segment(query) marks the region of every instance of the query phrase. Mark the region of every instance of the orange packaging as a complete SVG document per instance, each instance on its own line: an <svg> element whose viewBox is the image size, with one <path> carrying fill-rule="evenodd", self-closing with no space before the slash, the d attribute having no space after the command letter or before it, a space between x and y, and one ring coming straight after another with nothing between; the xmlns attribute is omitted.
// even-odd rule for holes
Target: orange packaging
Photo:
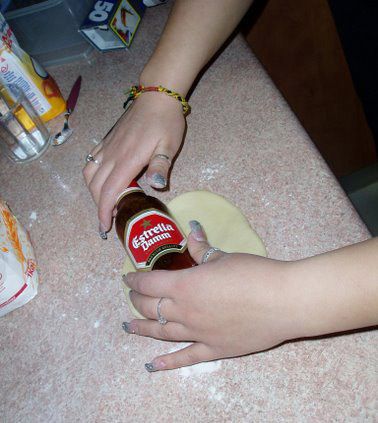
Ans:
<svg viewBox="0 0 378 423"><path fill-rule="evenodd" d="M28 233L19 222L5 202L0 199L0 317L25 304L37 295L38 285L38 277L36 260L31 242Z"/></svg>
<svg viewBox="0 0 378 423"><path fill-rule="evenodd" d="M53 78L47 73L43 67L23 50L19 45L11 29L0 13L0 85L4 86L11 97L12 97L11 91L7 87L14 84L21 88L43 121L48 121L65 111L65 102L57 85Z"/></svg>

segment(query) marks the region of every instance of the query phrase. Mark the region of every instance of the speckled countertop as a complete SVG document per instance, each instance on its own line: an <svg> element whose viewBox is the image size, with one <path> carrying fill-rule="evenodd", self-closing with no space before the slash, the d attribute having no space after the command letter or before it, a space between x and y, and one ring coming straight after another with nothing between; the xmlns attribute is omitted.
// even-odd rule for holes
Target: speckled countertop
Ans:
<svg viewBox="0 0 378 423"><path fill-rule="evenodd" d="M63 147L50 149L41 159L26 165L17 165L0 156L0 195L7 200L23 224L30 230L38 260L41 284L38 296L25 306L0 319L0 419L2 423L120 422L378 422L378 331L365 331L344 336L290 343L265 353L199 365L191 368L151 374L144 371L144 364L158 354L179 348L175 344L126 335L120 326L123 321L131 318L121 287L120 273L124 252L113 231L105 242L98 237L96 211L81 175L85 156L106 133L122 112L123 89L133 84L158 39L168 11L168 5L148 10L130 51L92 55L92 64L76 63L49 69L66 96L78 74L84 78L77 108L70 119L75 134ZM369 234L305 132L241 37L237 37L203 76L190 100L193 111L188 120L186 142L171 174L171 190L157 195L165 202L186 191L205 189L221 194L239 206L263 240L270 257L288 260L302 258L366 239ZM62 123L61 117L49 125L57 129Z"/></svg>

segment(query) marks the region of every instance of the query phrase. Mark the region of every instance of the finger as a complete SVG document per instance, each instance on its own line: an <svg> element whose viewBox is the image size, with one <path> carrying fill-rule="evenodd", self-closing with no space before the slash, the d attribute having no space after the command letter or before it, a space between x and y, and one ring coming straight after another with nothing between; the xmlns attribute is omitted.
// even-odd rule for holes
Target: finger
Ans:
<svg viewBox="0 0 378 423"><path fill-rule="evenodd" d="M159 145L154 152L150 160L146 174L146 179L150 186L160 189L165 188L167 184L168 177L168 173L171 166L172 160L175 153L172 149Z"/></svg>
<svg viewBox="0 0 378 423"><path fill-rule="evenodd" d="M91 161L85 163L85 165L83 169L83 175L86 183L88 187L90 183L95 173L96 173L98 169L97 170L98 165L95 163ZM103 153L102 150L103 144L99 143L90 153L95 159L100 161L101 163L102 161L102 157ZM98 155L100 154L102 155L99 159Z"/></svg>
<svg viewBox="0 0 378 423"><path fill-rule="evenodd" d="M151 272L131 272L126 275L123 275L123 281L131 290L147 296L158 298L162 297L167 298L172 298L175 287L175 271L154 270Z"/></svg>
<svg viewBox="0 0 378 423"><path fill-rule="evenodd" d="M106 232L109 230L111 226L113 211L118 197L129 185L132 179L141 170L135 168L117 165L108 173L105 181L102 181L101 191L98 203L98 215L100 223Z"/></svg>
<svg viewBox="0 0 378 423"><path fill-rule="evenodd" d="M93 156L98 156L96 155L100 153L99 152L103 149L104 143L103 145L103 141L99 142L91 151L90 154Z"/></svg>
<svg viewBox="0 0 378 423"><path fill-rule="evenodd" d="M188 366L205 361L209 361L217 358L214 352L207 345L200 343L193 343L187 347L175 352L157 357L152 360L152 362L144 364L147 371L152 372L160 370L176 369L181 367Z"/></svg>
<svg viewBox="0 0 378 423"><path fill-rule="evenodd" d="M124 322L122 326L126 333L131 334L135 334L141 336L145 336L157 339L175 341L182 341L187 340L188 336L187 330L182 324L174 322L169 322L165 325L162 325L155 321L151 320L133 320L130 322Z"/></svg>
<svg viewBox="0 0 378 423"><path fill-rule="evenodd" d="M89 175L90 183L89 181L88 187L90 191L94 201L98 207L100 199L102 186L107 179L113 168L113 163L104 162L100 166L94 163L91 163L91 166L87 166Z"/></svg>
<svg viewBox="0 0 378 423"><path fill-rule="evenodd" d="M207 240L206 235L201 225L198 221L193 220L189 222L191 229L191 231L188 237L188 249L191 256L196 262L197 264L201 264L205 254L209 250L210 246ZM208 261L212 260L225 253L221 251L216 251L210 256Z"/></svg>
<svg viewBox="0 0 378 423"><path fill-rule="evenodd" d="M129 295L131 301L133 305L143 316L154 320L158 320L157 308L160 298L143 295L135 291L131 291ZM163 298L160 305L160 311L162 316L169 321L175 321L174 315L174 311L173 302L170 298L160 297Z"/></svg>
<svg viewBox="0 0 378 423"><path fill-rule="evenodd" d="M83 172L84 178L87 185L89 187L94 177L99 170L102 165L103 157L103 152L101 149L100 151L95 154L96 153L91 153L91 156L92 154L94 160L92 161L87 162L86 166L84 167Z"/></svg>

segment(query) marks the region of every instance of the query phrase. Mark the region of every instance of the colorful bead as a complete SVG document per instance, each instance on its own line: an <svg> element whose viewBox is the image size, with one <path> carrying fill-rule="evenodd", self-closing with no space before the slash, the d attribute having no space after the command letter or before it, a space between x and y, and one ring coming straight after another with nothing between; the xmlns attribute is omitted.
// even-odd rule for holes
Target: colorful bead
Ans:
<svg viewBox="0 0 378 423"><path fill-rule="evenodd" d="M176 99L181 103L183 110L183 114L186 115L190 110L190 106L186 99L178 93L174 91L168 89L161 86L150 86L146 87L142 85L137 86L132 86L127 93L128 97L126 101L123 106L126 109L129 103L133 101L141 95L142 93L147 92L155 91L156 92L162 92Z"/></svg>

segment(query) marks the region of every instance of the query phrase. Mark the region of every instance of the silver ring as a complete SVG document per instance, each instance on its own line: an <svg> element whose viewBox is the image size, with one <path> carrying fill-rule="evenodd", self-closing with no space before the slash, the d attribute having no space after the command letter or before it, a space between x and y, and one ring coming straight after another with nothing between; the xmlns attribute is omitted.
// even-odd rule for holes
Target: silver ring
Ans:
<svg viewBox="0 0 378 423"><path fill-rule="evenodd" d="M163 297L159 299L157 306L157 312L158 320L159 324L164 325L168 323L168 322L161 314L161 305L163 298Z"/></svg>
<svg viewBox="0 0 378 423"><path fill-rule="evenodd" d="M170 160L169 156L168 156L164 154L157 154L153 157L164 159L168 161L169 163L170 164L171 164L171 160Z"/></svg>
<svg viewBox="0 0 378 423"><path fill-rule="evenodd" d="M99 160L95 159L93 155L92 154L88 154L85 159L86 163L92 162L98 165L102 164L101 163Z"/></svg>
<svg viewBox="0 0 378 423"><path fill-rule="evenodd" d="M214 247L210 247L205 253L203 256L202 261L201 263L203 264L207 263L209 259L214 252L221 251L221 249Z"/></svg>

